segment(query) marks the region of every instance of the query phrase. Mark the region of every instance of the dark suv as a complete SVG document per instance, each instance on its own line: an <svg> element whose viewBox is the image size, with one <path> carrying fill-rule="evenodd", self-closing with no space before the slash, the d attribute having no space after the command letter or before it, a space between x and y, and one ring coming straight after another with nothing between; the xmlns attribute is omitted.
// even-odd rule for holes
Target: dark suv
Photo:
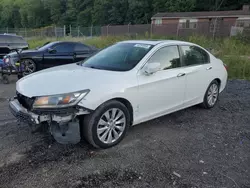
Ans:
<svg viewBox="0 0 250 188"><path fill-rule="evenodd" d="M12 50L21 49L23 50L28 49L29 45L28 44L21 36L5 34L0 34L0 59L2 59L5 55L10 53Z"/></svg>

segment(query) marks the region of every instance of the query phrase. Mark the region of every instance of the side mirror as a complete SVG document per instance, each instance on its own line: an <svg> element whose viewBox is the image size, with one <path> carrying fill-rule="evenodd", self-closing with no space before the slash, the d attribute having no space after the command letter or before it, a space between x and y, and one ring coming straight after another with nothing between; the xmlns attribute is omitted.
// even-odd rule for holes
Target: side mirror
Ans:
<svg viewBox="0 0 250 188"><path fill-rule="evenodd" d="M161 64L157 62L153 63L147 63L144 68L143 70L144 70L145 75L150 75L155 73L160 70L160 68Z"/></svg>
<svg viewBox="0 0 250 188"><path fill-rule="evenodd" d="M56 53L56 50L51 48L48 48L48 52L51 53Z"/></svg>

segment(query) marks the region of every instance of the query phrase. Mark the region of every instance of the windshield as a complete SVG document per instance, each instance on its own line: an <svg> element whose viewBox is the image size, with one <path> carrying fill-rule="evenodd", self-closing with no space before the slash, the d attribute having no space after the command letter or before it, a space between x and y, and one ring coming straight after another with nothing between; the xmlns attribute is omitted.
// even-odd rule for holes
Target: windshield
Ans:
<svg viewBox="0 0 250 188"><path fill-rule="evenodd" d="M46 50L51 47L56 43L52 42L50 43L46 43L41 47L37 49L40 51L42 51Z"/></svg>
<svg viewBox="0 0 250 188"><path fill-rule="evenodd" d="M127 71L133 69L147 53L151 50L153 46L148 44L128 43L119 43L114 45L113 45L101 51L95 55L91 57L81 64L82 66L92 68L105 70L118 71Z"/></svg>

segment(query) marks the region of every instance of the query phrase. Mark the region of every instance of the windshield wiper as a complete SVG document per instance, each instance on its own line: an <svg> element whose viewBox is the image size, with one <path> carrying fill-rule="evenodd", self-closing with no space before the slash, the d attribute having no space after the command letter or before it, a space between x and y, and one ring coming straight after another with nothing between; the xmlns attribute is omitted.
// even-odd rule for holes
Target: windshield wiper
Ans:
<svg viewBox="0 0 250 188"><path fill-rule="evenodd" d="M93 69L98 69L102 70L102 68L93 66L86 66Z"/></svg>

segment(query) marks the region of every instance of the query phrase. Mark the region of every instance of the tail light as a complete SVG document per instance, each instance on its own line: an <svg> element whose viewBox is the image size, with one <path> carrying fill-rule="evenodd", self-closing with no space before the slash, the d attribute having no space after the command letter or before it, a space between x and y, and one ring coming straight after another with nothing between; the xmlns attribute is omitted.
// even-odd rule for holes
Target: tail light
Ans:
<svg viewBox="0 0 250 188"><path fill-rule="evenodd" d="M10 62L10 58L7 57L3 59L3 62L7 64Z"/></svg>
<svg viewBox="0 0 250 188"><path fill-rule="evenodd" d="M228 67L224 62L223 64L224 66L227 71L228 71Z"/></svg>

